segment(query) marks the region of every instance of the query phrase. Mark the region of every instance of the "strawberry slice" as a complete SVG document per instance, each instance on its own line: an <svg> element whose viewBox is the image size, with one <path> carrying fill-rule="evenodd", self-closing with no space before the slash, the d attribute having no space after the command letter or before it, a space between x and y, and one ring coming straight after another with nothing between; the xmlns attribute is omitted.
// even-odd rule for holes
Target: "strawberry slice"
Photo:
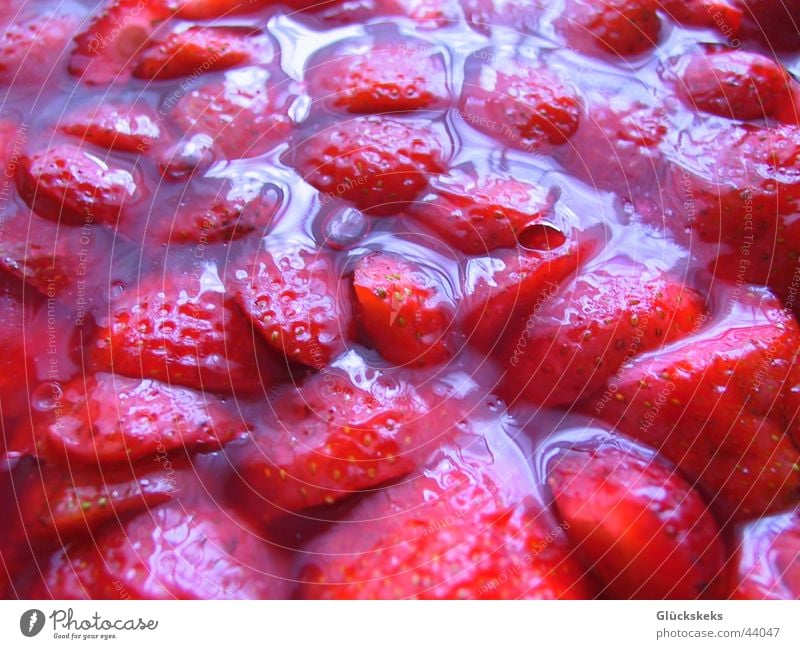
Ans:
<svg viewBox="0 0 800 649"><path fill-rule="evenodd" d="M39 444L46 455L65 456L70 462L103 464L144 459L182 449L190 452L216 449L247 430L247 426L216 397L180 387L167 385L150 379L132 379L101 372L94 376L78 379L67 385L60 400L54 403L57 409L44 411L33 419L33 431L40 440Z"/></svg>
<svg viewBox="0 0 800 649"><path fill-rule="evenodd" d="M269 150L286 138L292 125L288 110L298 94L295 85L284 74L261 67L247 67L226 72L222 80L213 80L192 89L174 107L173 118L182 129L190 134L204 133L212 137L220 149L230 158L241 158L257 156Z"/></svg>
<svg viewBox="0 0 800 649"><path fill-rule="evenodd" d="M524 234L527 227L538 222L550 209L549 193L545 189L514 178L507 174L480 174L459 168L450 170L448 174L435 177L430 184L429 192L412 205L409 211L415 218L433 231L442 239L457 249L468 254L479 254L505 247L513 247Z"/></svg>
<svg viewBox="0 0 800 649"><path fill-rule="evenodd" d="M144 224L133 224L123 231L136 241L144 237L154 237L157 241L167 243L200 243L227 242L251 235L265 235L282 202L282 191L276 186L255 175L234 173L223 177L195 177L191 184L191 192L181 192L169 201L160 213L153 215L154 222Z"/></svg>
<svg viewBox="0 0 800 649"><path fill-rule="evenodd" d="M467 19L475 29L488 35L499 26L507 27L520 34L529 34L538 32L539 18L547 7L542 3L533 3L526 0L462 0L461 4Z"/></svg>
<svg viewBox="0 0 800 649"><path fill-rule="evenodd" d="M151 40L147 48L142 51L133 70L134 76L150 80L172 79L223 70L242 65L271 62L275 55L273 45L266 35L245 27L192 26L180 31L175 31Z"/></svg>
<svg viewBox="0 0 800 649"><path fill-rule="evenodd" d="M734 0L743 13L741 37L754 40L767 47L770 52L778 50L793 50L800 46L800 34L797 29L796 20L796 6L792 0Z"/></svg>
<svg viewBox="0 0 800 649"><path fill-rule="evenodd" d="M318 129L292 153L295 167L306 181L331 198L338 197L354 202L360 209L379 216L389 215L397 212L414 200L427 184L427 175L444 171L445 151L435 131L425 122L407 119L403 120L379 116L368 116L337 123L325 129Z"/></svg>
<svg viewBox="0 0 800 649"><path fill-rule="evenodd" d="M658 0L567 0L563 12L558 22L560 29L572 46L589 54L608 53L623 57L640 54L655 47L658 43L661 29L661 21L657 12L660 7Z"/></svg>
<svg viewBox="0 0 800 649"><path fill-rule="evenodd" d="M666 143L670 128L664 109L646 97L631 98L625 95L627 86L615 88L616 92L588 92L586 100L586 112L590 117L582 121L579 129L571 139L569 148L564 151L564 163L570 171L593 187L615 191L623 196L640 195L651 189L655 191L659 190L667 160L665 155Z"/></svg>
<svg viewBox="0 0 800 649"><path fill-rule="evenodd" d="M17 169L17 186L20 194L29 206L41 216L59 222L84 223L89 224L96 222L114 225L124 217L125 207L141 195L136 178L131 172L110 162L81 147L64 144L24 157Z"/></svg>
<svg viewBox="0 0 800 649"><path fill-rule="evenodd" d="M26 208L18 210L12 205L5 219L0 217L3 235L0 239L0 269L10 275L20 279L44 295L65 295L74 292L78 281L89 283L98 277L104 269L107 274L110 261L109 252L112 247L109 235L98 225L86 224L80 227L54 223L31 214Z"/></svg>
<svg viewBox="0 0 800 649"><path fill-rule="evenodd" d="M401 375L368 369L348 355L338 364L308 378L300 388L287 387L275 395L273 406L275 423L256 429L253 444L246 444L240 451L240 472L243 477L244 503L253 500L253 492L260 495L258 506L270 517L277 511L294 511L320 504L331 504L359 490L367 489L409 473L446 438L455 432L448 428L453 422L447 406L437 407L435 422L430 415L431 399L420 393ZM340 367L355 362L356 372L352 377Z"/></svg>
<svg viewBox="0 0 800 649"><path fill-rule="evenodd" d="M680 70L677 81L679 93L686 103L697 110L728 118L744 120L769 118L775 114L779 106L790 99L790 77L784 68L775 60L761 54L739 50L718 49L696 52L676 61L676 65Z"/></svg>
<svg viewBox="0 0 800 649"><path fill-rule="evenodd" d="M390 487L363 500L352 513L310 544L301 563L299 595L306 599L579 599L592 597L592 588L585 578L582 567L571 558L563 529L529 499L515 497L506 477L492 467L461 467L448 460L410 481Z"/></svg>
<svg viewBox="0 0 800 649"><path fill-rule="evenodd" d="M714 28L730 39L734 39L739 33L741 28L743 15L742 9L737 5L736 0L661 0L660 9L665 12L673 19L681 24L696 27L709 27Z"/></svg>
<svg viewBox="0 0 800 649"><path fill-rule="evenodd" d="M41 298L36 292L29 289L25 291L18 280L0 276L0 348L4 349L0 362L0 420L9 420L13 417L21 415L27 410L27 396L29 376L32 374L26 351L31 342L26 334L35 313L41 304Z"/></svg>
<svg viewBox="0 0 800 649"><path fill-rule="evenodd" d="M453 354L447 337L455 309L439 281L417 264L392 253L382 252L366 255L356 265L353 282L359 321L367 337L384 358L394 363L421 366L443 362Z"/></svg>
<svg viewBox="0 0 800 649"><path fill-rule="evenodd" d="M595 407L595 412L619 430L650 445L676 464L686 477L699 487L723 521L748 518L794 505L800 492L800 453L784 433L795 414L787 407L789 395L799 383L796 355L800 344L800 332L793 317L785 312L771 294L764 289L748 288L746 294L708 328L663 350L638 358L623 367Z"/></svg>
<svg viewBox="0 0 800 649"><path fill-rule="evenodd" d="M138 53L142 51L149 39L156 34L158 29L171 14L162 1L144 2L140 0L107 0L85 30L75 36L75 46L69 61L69 71L89 85L102 85L125 82L130 76L132 65Z"/></svg>
<svg viewBox="0 0 800 649"><path fill-rule="evenodd" d="M128 289L112 301L110 318L99 330L95 344L95 356L99 366L126 376L148 378L207 391L238 393L258 392L274 380L278 368L271 365L250 324L235 306L232 296L227 295L214 265L206 265L199 276L172 274L164 278L145 278L137 288Z"/></svg>
<svg viewBox="0 0 800 649"><path fill-rule="evenodd" d="M582 111L581 103L575 91L561 80L554 72L540 65L530 64L520 59L505 57L491 50L482 50L468 59L465 69L465 79L461 99L461 117L471 126L511 147L528 151L541 150L565 143L576 131L580 122Z"/></svg>
<svg viewBox="0 0 800 649"><path fill-rule="evenodd" d="M627 450L608 444L589 449L572 448L562 451L550 461L548 481L557 510L580 556L604 585L601 594L616 599L696 599L702 596L714 596L712 584L721 572L725 561L725 550L718 527L699 495L668 467L647 456L642 449Z"/></svg>
<svg viewBox="0 0 800 649"><path fill-rule="evenodd" d="M173 145L164 150L159 157L159 171L165 179L173 181L185 181L197 173L208 169L221 156L219 147L212 136L204 133L189 133Z"/></svg>
<svg viewBox="0 0 800 649"><path fill-rule="evenodd" d="M179 476L172 465L167 469L121 466L110 469L79 469L46 465L35 467L29 467L17 486L23 525L27 538L34 542L57 539L61 544L68 539L87 534L108 522L157 505L172 498L179 490Z"/></svg>
<svg viewBox="0 0 800 649"><path fill-rule="evenodd" d="M590 257L590 246L578 246L573 240L560 241L557 236L564 235L554 229L549 238L553 249L533 250L500 250L490 257L477 258L469 260L466 272L466 287L463 305L463 327L471 342L483 351L488 351L494 347L509 328L516 328L516 316L530 311L538 304L539 308L558 293L560 284L577 270Z"/></svg>
<svg viewBox="0 0 800 649"><path fill-rule="evenodd" d="M795 510L786 513L763 518L743 526L738 530L734 543L736 550L733 561L732 588L733 597L737 599L756 600L800 600L800 563L797 559L800 552L800 514Z"/></svg>
<svg viewBox="0 0 800 649"><path fill-rule="evenodd" d="M742 127L724 131L696 130L681 146L691 147L696 154L690 167L675 157L665 189L677 207L676 213L687 218L672 224L676 231L683 231L687 227L693 228L703 240L714 243L727 242L738 248L745 242L765 238L775 241L775 230L784 224L785 218L776 219L774 215L791 216L800 208L800 179L795 171L800 163L800 127L783 125L771 128ZM688 202L690 210L683 206Z"/></svg>
<svg viewBox="0 0 800 649"><path fill-rule="evenodd" d="M732 128L727 131L716 129L687 134L682 147L692 147L697 155L690 166L678 156L670 166L663 192L670 208L666 213L675 215L665 221L678 236L686 240L691 234L719 247L721 255L710 263L710 269L716 276L737 283L745 282L768 285L783 297L789 297L795 284L796 260L800 258L800 223L793 217L800 209L800 177L796 171L800 166L800 127L788 125L765 128L748 126ZM787 259L790 263L776 263L776 259Z"/></svg>
<svg viewBox="0 0 800 649"><path fill-rule="evenodd" d="M612 261L595 270L584 273L533 309L522 323L511 329L496 350L496 357L507 371L503 389L509 399L522 397L540 405L567 405L591 396L628 360L645 351L657 348L695 330L703 320L704 304L698 293L665 274L628 263Z"/></svg>
<svg viewBox="0 0 800 649"><path fill-rule="evenodd" d="M32 89L39 90L42 83L52 74L59 59L67 53L69 45L80 20L78 16L68 14L53 7L46 8L37 6L35 10L29 11L12 12L15 21L0 27L0 49L3 55L0 61L0 85L18 88L28 86Z"/></svg>
<svg viewBox="0 0 800 649"><path fill-rule="evenodd" d="M431 46L422 42L408 41L382 43L378 44L373 41L347 41L323 51L307 65L306 78L316 102L351 113L378 113L442 108L449 99L444 60L440 53L431 53Z"/></svg>
<svg viewBox="0 0 800 649"><path fill-rule="evenodd" d="M289 359L317 369L322 369L344 348L352 330L350 306L341 280L331 258L317 251L297 245L284 243L260 250L244 263L244 279L237 274L236 300L268 344Z"/></svg>
<svg viewBox="0 0 800 649"><path fill-rule="evenodd" d="M91 541L71 546L52 555L44 571L43 581L32 588L29 597L55 599L282 599L289 595L288 562L281 552L263 541L245 528L241 522L209 503L190 506L171 501L139 515L121 526L113 523Z"/></svg>
<svg viewBox="0 0 800 649"><path fill-rule="evenodd" d="M60 120L59 127L62 132L80 138L105 149L116 151L144 153L161 140L162 134L158 118L145 102L137 102L132 105L105 101L100 105L87 104Z"/></svg>
<svg viewBox="0 0 800 649"><path fill-rule="evenodd" d="M75 37L75 46L69 60L69 71L89 85L105 85L125 82L131 75L131 68L137 56L146 46L150 38L156 35L172 13L161 1L143 3L139 0L106 0L87 28Z"/></svg>

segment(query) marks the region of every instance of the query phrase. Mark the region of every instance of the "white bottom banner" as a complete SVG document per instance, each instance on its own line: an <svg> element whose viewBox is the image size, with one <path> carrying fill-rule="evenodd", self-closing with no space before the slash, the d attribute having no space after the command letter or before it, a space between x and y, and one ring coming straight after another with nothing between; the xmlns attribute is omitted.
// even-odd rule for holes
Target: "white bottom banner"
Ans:
<svg viewBox="0 0 800 649"><path fill-rule="evenodd" d="M118 648L186 647L185 642L194 642L203 647L261 647L347 649L374 647L386 649L509 647L542 647L544 643L555 642L578 646L650 647L685 646L800 647L800 602L619 602L599 601L565 602L212 602L144 601L42 602L4 601L0 603L0 648L103 646Z"/></svg>

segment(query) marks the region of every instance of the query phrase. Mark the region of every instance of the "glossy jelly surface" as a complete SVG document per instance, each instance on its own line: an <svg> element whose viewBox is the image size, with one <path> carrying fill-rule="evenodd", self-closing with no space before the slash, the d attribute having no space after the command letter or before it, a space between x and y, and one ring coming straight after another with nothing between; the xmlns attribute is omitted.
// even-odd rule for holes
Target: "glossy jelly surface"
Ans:
<svg viewBox="0 0 800 649"><path fill-rule="evenodd" d="M800 84L800 36L787 26L795 4L760 0L681 2L646 0L332 0L323 3L228 0L18 1L0 7L0 338L4 352L0 362L0 516L9 530L0 541L0 594L7 598L798 598L800 482Z"/></svg>

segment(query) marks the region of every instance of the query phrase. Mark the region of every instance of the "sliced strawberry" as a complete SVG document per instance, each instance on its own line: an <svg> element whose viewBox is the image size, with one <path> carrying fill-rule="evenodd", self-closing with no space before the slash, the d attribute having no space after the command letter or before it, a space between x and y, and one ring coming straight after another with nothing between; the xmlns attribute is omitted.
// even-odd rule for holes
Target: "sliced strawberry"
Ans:
<svg viewBox="0 0 800 649"><path fill-rule="evenodd" d="M582 567L571 558L563 529L532 501L515 497L506 477L486 467L457 467L445 460L433 470L366 498L350 515L310 544L301 563L299 597L319 599L579 599L592 597L592 588L584 577Z"/></svg>
<svg viewBox="0 0 800 649"><path fill-rule="evenodd" d="M664 111L645 97L633 99L625 96L623 88L619 88L619 92L612 94L592 92L587 98L587 118L582 121L580 127L570 141L570 146L564 153L565 163L570 171L594 187L616 191L625 196L640 195L649 189L658 189L666 162L665 143L670 127Z"/></svg>
<svg viewBox="0 0 800 649"><path fill-rule="evenodd" d="M348 294L331 258L323 253L297 245L282 242L257 252L252 258L244 262L244 278L237 273L236 300L268 344L291 360L316 369L323 369L332 358L342 351L351 334L351 314Z"/></svg>
<svg viewBox="0 0 800 649"><path fill-rule="evenodd" d="M496 356L507 371L504 386L509 398L523 397L537 404L566 405L591 396L628 360L645 351L657 348L698 329L704 314L703 300L695 291L665 274L628 263L611 261L599 269L579 275L573 282L532 310L521 324L510 330L496 351Z"/></svg>
<svg viewBox="0 0 800 649"><path fill-rule="evenodd" d="M796 504L800 489L800 453L784 433L793 414L787 411L787 395L798 385L796 356L800 343L798 326L765 289L748 288L745 295L708 328L663 350L641 357L624 366L609 384L609 391L594 406L594 412L627 434L649 444L677 465L684 475L702 490L723 521L756 516Z"/></svg>
<svg viewBox="0 0 800 649"><path fill-rule="evenodd" d="M208 177L192 179L191 191L182 192L174 198L176 205L170 200L161 213L153 215L155 223L147 223L143 232L138 231L134 234L126 233L136 238L143 236L153 236L161 242L182 243L199 243L228 242L251 234L263 236L267 233L282 200L282 193L279 188L257 176L249 176L245 174L233 174L222 178Z"/></svg>
<svg viewBox="0 0 800 649"><path fill-rule="evenodd" d="M137 182L132 173L81 147L64 144L24 157L17 169L17 186L20 194L37 214L58 222L90 223L97 222L114 225L123 217L125 206L141 195Z"/></svg>
<svg viewBox="0 0 800 649"><path fill-rule="evenodd" d="M306 140L299 144L293 154L295 166L307 182L332 198L337 197L352 201L361 209L376 215L386 215L396 213L417 197L427 183L427 175L444 171L445 149L434 130L421 121L372 116L341 122L322 130L317 130Z"/></svg>
<svg viewBox="0 0 800 649"><path fill-rule="evenodd" d="M241 522L209 503L191 507L172 501L139 515L121 526L112 524L91 540L79 545L72 545L52 555L43 575L43 582L32 589L31 597L59 599L262 599L285 598L289 595L288 562L281 552L267 544L244 527Z"/></svg>
<svg viewBox="0 0 800 649"><path fill-rule="evenodd" d="M564 11L559 20L560 28L567 38L570 45L588 53L606 52L620 56L636 55L653 48L658 44L661 27L661 21L657 13L660 3L656 0L567 0Z"/></svg>
<svg viewBox="0 0 800 649"><path fill-rule="evenodd" d="M430 45L422 42L407 41L376 44L369 41L343 43L321 53L307 65L307 81L312 90L312 96L317 102L353 113L376 113L441 108L449 98L444 59L440 53L432 53Z"/></svg>
<svg viewBox="0 0 800 649"><path fill-rule="evenodd" d="M736 5L736 0L661 0L660 9L665 12L672 18L683 25L714 28L730 39L734 39L739 33L742 22L743 13L740 7Z"/></svg>
<svg viewBox="0 0 800 649"><path fill-rule="evenodd" d="M504 57L490 50L483 50L471 56L466 65L464 85L461 98L461 116L468 124L511 147L530 151L565 143L577 130L582 114L581 103L575 91L561 80L554 72L541 66L529 64L521 60Z"/></svg>
<svg viewBox="0 0 800 649"><path fill-rule="evenodd" d="M387 359L395 363L422 366L442 362L453 354L447 338L454 310L440 283L420 266L395 254L383 252L366 255L355 265L354 284L358 318L361 326L375 348Z"/></svg>
<svg viewBox="0 0 800 649"><path fill-rule="evenodd" d="M538 222L543 215L550 210L550 202L547 190L514 178L507 174L493 174L481 175L461 169L452 169L447 174L435 177L430 184L430 191L411 207L410 212L413 216L458 250L470 254L484 253L503 247L513 247L523 235L527 227Z"/></svg>
<svg viewBox="0 0 800 649"><path fill-rule="evenodd" d="M786 513L760 519L740 528L734 541L736 552L734 557L731 590L735 599L759 600L763 599L778 600L800 600L800 563L797 558L800 554L800 514L795 510Z"/></svg>
<svg viewBox="0 0 800 649"><path fill-rule="evenodd" d="M210 81L191 90L175 106L173 116L178 125L191 134L203 133L211 136L222 151L232 158L250 157L262 154L284 140L288 134L292 124L288 111L297 94L295 86L285 75L264 68L251 67L228 71L222 80Z"/></svg>
<svg viewBox="0 0 800 649"><path fill-rule="evenodd" d="M150 458L177 450L198 451L216 449L247 430L247 425L223 404L218 397L148 379L132 379L101 372L92 377L80 378L67 385L55 409L42 412L33 420L34 434L39 437L39 445L46 455L65 456L71 462L104 464Z"/></svg>
<svg viewBox="0 0 800 649"><path fill-rule="evenodd" d="M551 250L500 250L491 257L473 259L468 262L466 277L467 283L463 309L464 313L464 328L471 342L484 351L488 351L495 346L509 327L516 328L516 315L528 312L539 303L539 308L558 293L560 283L576 271L589 257L590 248L578 246L573 240L559 241L556 234L552 237L554 244Z"/></svg>
<svg viewBox="0 0 800 649"><path fill-rule="evenodd" d="M744 120L769 118L776 113L778 107L790 99L790 79L788 73L777 61L762 54L740 50L729 50L717 49L706 52L696 52L676 62L678 92L687 104L697 110L725 117Z"/></svg>
<svg viewBox="0 0 800 649"><path fill-rule="evenodd" d="M27 408L27 397L30 368L27 355L27 347L33 342L27 339L26 332L37 308L41 305L41 297L32 289L24 290L18 281L12 278L0 277L0 347L3 351L0 361L0 418L7 420L24 413Z"/></svg>
<svg viewBox="0 0 800 649"><path fill-rule="evenodd" d="M492 30L500 26L508 27L516 33L525 34L535 33L537 31L539 18L545 8L543 3L526 0L462 0L462 5L467 18L474 28L489 35Z"/></svg>
<svg viewBox="0 0 800 649"><path fill-rule="evenodd" d="M62 132L78 137L100 147L110 150L144 153L161 140L162 134L157 115L143 102L136 102L133 106L105 101L101 104L81 106L81 108L59 120L59 127Z"/></svg>
<svg viewBox="0 0 800 649"><path fill-rule="evenodd" d="M711 586L723 569L725 552L718 527L699 495L671 469L636 449L625 450L610 444L588 449L573 448L562 451L550 461L548 481L557 510L579 555L604 585L601 593L614 599L694 599L715 594Z"/></svg>
<svg viewBox="0 0 800 649"><path fill-rule="evenodd" d="M53 72L55 64L68 50L69 43L80 20L78 16L65 13L51 7L48 9L37 6L29 18L23 10L14 17L14 22L3 26L0 35L0 85L18 88L28 86L38 91L41 85Z"/></svg>
<svg viewBox="0 0 800 649"><path fill-rule="evenodd" d="M792 0L734 0L743 12L742 37L759 41L772 51L779 50L792 50L800 46L800 33L797 28L796 17L796 3Z"/></svg>
<svg viewBox="0 0 800 649"><path fill-rule="evenodd" d="M130 75L132 65L138 54L171 13L162 2L143 2L139 0L106 0L86 29L75 37L75 47L69 60L69 71L87 84L97 85L124 82Z"/></svg>
<svg viewBox="0 0 800 649"><path fill-rule="evenodd" d="M30 467L25 478L18 484L17 489L25 534L30 541L57 540L62 543L71 538L91 532L105 523L154 506L171 499L179 490L179 476L171 464L169 469L121 466L110 469L80 469L51 466Z"/></svg>
<svg viewBox="0 0 800 649"><path fill-rule="evenodd" d="M95 345L95 355L100 366L126 376L148 378L204 390L241 393L258 392L274 380L277 369L265 364L269 361L250 324L236 307L231 296L227 294L214 266L206 266L200 276L172 274L164 278L144 278L137 288L130 288L112 300L110 317L98 333Z"/></svg>
<svg viewBox="0 0 800 649"><path fill-rule="evenodd" d="M456 433L449 405L436 408L436 421L430 413L432 399L419 393L405 377L392 373L367 370L360 361L356 374L351 376L339 367L328 369L325 374L312 374L300 388L286 387L273 398L274 424L267 423L256 431L253 444L246 444L240 451L240 472L243 477L244 503L253 500L253 492L259 493L260 506L272 517L274 509L294 511L320 504L331 504L359 490L367 489L409 473L444 440Z"/></svg>
<svg viewBox="0 0 800 649"><path fill-rule="evenodd" d="M190 20L202 20L226 17L244 12L250 12L274 4L274 0L248 0L244 2L240 0L159 0L179 17ZM292 0L288 4L292 4L298 0Z"/></svg>
<svg viewBox="0 0 800 649"><path fill-rule="evenodd" d="M79 227L54 223L31 214L28 209L9 214L6 220L0 219L3 235L0 239L0 267L3 271L24 281L44 295L62 295L75 291L78 282L90 282L104 271L108 272L109 254L112 246L109 236L101 226L88 224Z"/></svg>
<svg viewBox="0 0 800 649"><path fill-rule="evenodd" d="M711 269L719 276L737 282L768 284L784 295L789 291L794 281L795 266L800 256L800 226L794 216L800 208L800 128L793 126L780 126L771 128L742 128L720 133L718 128L687 137L680 147L691 149L696 154L690 166L681 156L670 166L668 180L662 191L673 208L667 213L674 215L666 221L681 238L696 233L702 240L715 244L725 244L721 251L726 254ZM776 264L775 259L789 259L789 264Z"/></svg>
<svg viewBox="0 0 800 649"><path fill-rule="evenodd" d="M268 37L245 27L192 26L180 31L174 31L150 42L138 57L138 61L133 70L134 76L151 80L171 79L212 72L249 64L269 63L275 55L274 49Z"/></svg>

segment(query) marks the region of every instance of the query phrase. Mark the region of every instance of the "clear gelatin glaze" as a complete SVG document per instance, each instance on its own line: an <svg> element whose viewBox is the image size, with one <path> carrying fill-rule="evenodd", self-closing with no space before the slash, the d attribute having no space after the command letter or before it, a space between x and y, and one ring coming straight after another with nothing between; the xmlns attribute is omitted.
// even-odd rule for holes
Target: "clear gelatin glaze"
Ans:
<svg viewBox="0 0 800 649"><path fill-rule="evenodd" d="M7 598L796 598L800 596L800 327L800 38L795 0L331 0L324 2L253 0L11 0L0 5L0 416L0 521L0 594Z"/></svg>

